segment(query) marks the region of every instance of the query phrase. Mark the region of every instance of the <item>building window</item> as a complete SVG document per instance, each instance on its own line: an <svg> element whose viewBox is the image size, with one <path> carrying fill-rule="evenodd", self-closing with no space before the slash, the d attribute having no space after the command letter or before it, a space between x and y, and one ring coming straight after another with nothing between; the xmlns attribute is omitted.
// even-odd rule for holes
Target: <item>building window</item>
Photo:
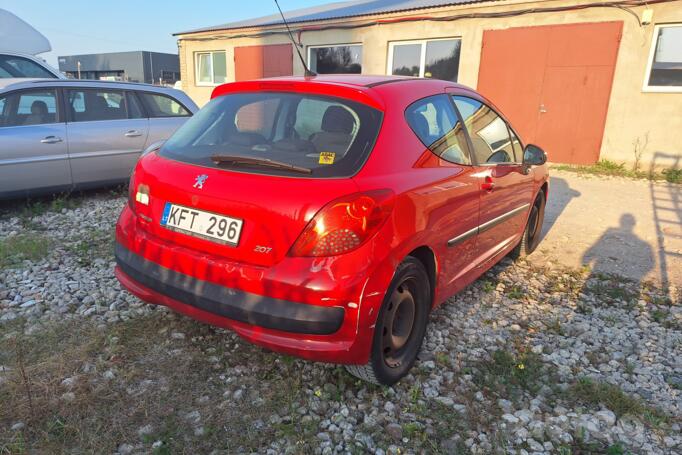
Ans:
<svg viewBox="0 0 682 455"><path fill-rule="evenodd" d="M226 54L225 51L217 51L215 52L203 52L195 54L196 72L196 85L215 85L225 83L227 79Z"/></svg>
<svg viewBox="0 0 682 455"><path fill-rule="evenodd" d="M309 47L308 65L311 71L320 74L361 74L362 65L362 45L358 44L345 44L333 46L321 46Z"/></svg>
<svg viewBox="0 0 682 455"><path fill-rule="evenodd" d="M672 25L657 25L654 29L654 35L648 64L644 89L647 91L667 91L682 92L682 24L676 24Z"/></svg>
<svg viewBox="0 0 682 455"><path fill-rule="evenodd" d="M389 43L388 74L440 79L457 82L461 43L461 39L438 39L436 40L427 40Z"/></svg>

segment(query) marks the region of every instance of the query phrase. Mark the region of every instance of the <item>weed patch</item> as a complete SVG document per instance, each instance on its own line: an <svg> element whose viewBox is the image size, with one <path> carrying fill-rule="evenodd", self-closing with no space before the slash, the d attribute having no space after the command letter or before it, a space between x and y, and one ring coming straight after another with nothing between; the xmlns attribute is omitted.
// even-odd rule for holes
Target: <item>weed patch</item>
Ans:
<svg viewBox="0 0 682 455"><path fill-rule="evenodd" d="M37 261L46 257L49 251L50 242L48 238L42 235L36 234L31 235L25 234L10 237L0 240L0 268L12 266L19 264L24 260Z"/></svg>
<svg viewBox="0 0 682 455"><path fill-rule="evenodd" d="M73 243L69 244L68 248L71 253L75 255L79 263L84 266L89 266L98 258L113 260L114 241L115 235L113 230L93 230L83 237L76 239Z"/></svg>
<svg viewBox="0 0 682 455"><path fill-rule="evenodd" d="M480 384L486 389L502 397L510 396L515 398L525 391L535 394L545 384L543 379L547 374L546 368L541 361L538 355L526 350L516 353L504 350L498 350L492 353L491 358L477 365L476 383Z"/></svg>
<svg viewBox="0 0 682 455"><path fill-rule="evenodd" d="M561 164L552 167L555 169L582 174L624 177L639 179L658 180L664 180L671 183L682 183L682 169L672 168L662 170L662 172L645 172L638 170L626 168L625 163L619 163L609 160L602 160L592 165L575 165Z"/></svg>
<svg viewBox="0 0 682 455"><path fill-rule="evenodd" d="M627 415L635 416L642 419L652 426L657 427L669 421L669 417L657 409L651 407L638 398L630 396L623 392L618 386L603 382L594 381L588 378L580 378L577 382L571 385L568 390L566 396L568 400L588 407L594 409L604 406L614 412L618 418Z"/></svg>

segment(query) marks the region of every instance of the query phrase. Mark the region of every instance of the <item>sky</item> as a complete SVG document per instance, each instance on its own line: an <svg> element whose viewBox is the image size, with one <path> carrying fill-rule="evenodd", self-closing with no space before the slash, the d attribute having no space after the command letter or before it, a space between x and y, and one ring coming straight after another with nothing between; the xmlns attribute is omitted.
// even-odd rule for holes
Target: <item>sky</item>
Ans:
<svg viewBox="0 0 682 455"><path fill-rule="evenodd" d="M39 55L57 69L57 56L138 50L177 53L177 44L173 33L245 19L273 14L277 12L274 0L197 0L180 2L152 0L0 0L0 8L8 10L30 24L48 38L52 46L52 52ZM333 0L278 0L284 11L328 3Z"/></svg>

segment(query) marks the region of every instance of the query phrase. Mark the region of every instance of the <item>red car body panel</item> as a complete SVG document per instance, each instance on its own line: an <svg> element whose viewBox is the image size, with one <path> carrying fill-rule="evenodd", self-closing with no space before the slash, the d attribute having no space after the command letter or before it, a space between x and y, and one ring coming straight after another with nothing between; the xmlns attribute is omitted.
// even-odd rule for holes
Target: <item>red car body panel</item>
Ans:
<svg viewBox="0 0 682 455"><path fill-rule="evenodd" d="M136 272L117 266L116 275L126 288L147 302L164 305L203 322L231 329L250 341L274 350L314 360L360 365L368 361L376 316L397 265L416 249L433 256L435 276L433 305L439 304L476 279L516 245L525 226L531 204L541 187L547 185L547 169L541 165L527 172L522 165L466 166L446 162L426 149L404 119L405 108L418 99L444 92L458 93L490 103L471 90L446 81L409 79L395 83L396 77L330 76L310 78L282 78L226 84L215 89L212 97L238 92L275 91L309 93L345 98L368 105L383 112L383 122L371 154L360 170L352 177L340 179L316 179L267 175L196 166L167 159L151 152L140 159L131 182L132 189L143 183L151 188L149 206L133 202L124 208L116 228L117 247L141 261L139 267L162 267L154 273L176 273L203 286L216 285L252 295L323 309L343 309L339 330L323 334L293 332L237 320L214 314L146 286ZM341 195L387 188L395 194L391 216L367 242L352 252L330 257L291 257L288 252L305 227L321 208ZM165 201L246 220L237 248L172 231L158 225ZM517 214L477 235L464 235L514 209L519 209ZM209 183L201 190L191 187L197 174L207 174ZM266 255L255 250L262 244L272 248ZM490 192L483 185L488 179L495 183ZM459 236L464 239L451 246L448 241Z"/></svg>

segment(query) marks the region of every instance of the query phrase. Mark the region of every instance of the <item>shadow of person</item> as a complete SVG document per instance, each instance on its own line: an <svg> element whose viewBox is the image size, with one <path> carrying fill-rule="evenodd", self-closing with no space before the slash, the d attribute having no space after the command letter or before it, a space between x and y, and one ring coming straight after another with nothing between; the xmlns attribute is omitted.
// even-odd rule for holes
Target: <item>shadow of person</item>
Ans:
<svg viewBox="0 0 682 455"><path fill-rule="evenodd" d="M583 264L591 266L591 277L607 274L621 275L633 280L641 282L650 271L654 269L655 261L652 247L646 242L638 237L634 231L636 220L632 214L626 213L621 216L619 226L614 228L608 228L601 236L584 254L582 258Z"/></svg>
<svg viewBox="0 0 682 455"><path fill-rule="evenodd" d="M548 200L545 209L545 214L541 236L541 241L545 237L557 221L561 214L571 201L573 199L581 196L581 193L571 188L565 179L551 176L550 179Z"/></svg>

